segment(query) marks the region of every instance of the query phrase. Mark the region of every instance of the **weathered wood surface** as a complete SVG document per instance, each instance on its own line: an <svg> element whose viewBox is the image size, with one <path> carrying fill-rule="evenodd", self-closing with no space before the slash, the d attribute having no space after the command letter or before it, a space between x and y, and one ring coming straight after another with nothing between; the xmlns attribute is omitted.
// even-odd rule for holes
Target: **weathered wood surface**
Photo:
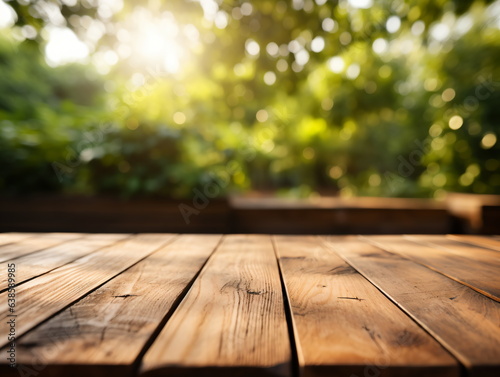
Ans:
<svg viewBox="0 0 500 377"><path fill-rule="evenodd" d="M137 359L166 317L175 306L177 300L217 246L221 236L211 235L192 235L177 239L163 247L90 294L23 337L18 343L18 363L34 368L39 359L43 359L45 366L44 373L77 377L119 375L130 375L134 370ZM0 370L5 377L18 375L16 370ZM44 352L49 346L53 351L47 354ZM102 365L108 365L106 369L102 371Z"/></svg>
<svg viewBox="0 0 500 377"><path fill-rule="evenodd" d="M24 233L12 232L10 233L0 233L0 246L3 245L13 243L32 237L36 235L36 233Z"/></svg>
<svg viewBox="0 0 500 377"><path fill-rule="evenodd" d="M28 280L51 271L65 264L98 250L103 247L127 237L127 235L119 234L97 234L93 235L89 235L79 239L69 241L37 252L22 256L12 261L0 262L0 271L7 271L7 265L13 262L20 267L16 274L16 284L18 285ZM8 279L7 275L0 275L0 292L8 288Z"/></svg>
<svg viewBox="0 0 500 377"><path fill-rule="evenodd" d="M500 369L500 303L489 298L445 276L396 254L385 251L378 247L353 238L328 237L327 244L338 253L353 267L362 274L389 297L410 316L432 335L466 367L470 376L498 376Z"/></svg>
<svg viewBox="0 0 500 377"><path fill-rule="evenodd" d="M305 377L340 376L407 377L412 376L487 377L500 375L500 302L495 301L500 271L494 237L465 239L454 236L341 236L195 235L153 234L126 235L52 234L11 234L0 248L0 297L0 353L7 356L9 320L7 281L7 264L16 263L16 360L20 369L10 368L6 356L0 359L1 377L34 376L41 377L256 376L263 375Z"/></svg>
<svg viewBox="0 0 500 377"><path fill-rule="evenodd" d="M35 326L49 318L67 306L72 304L100 285L118 275L129 267L147 256L173 238L173 235L153 235L145 234L121 241L90 255L86 256L17 287L16 308L16 314L23 319L18 321L16 329L18 336L22 335ZM8 306L3 304L0 308L0 323L7 323L9 316ZM0 302L7 303L8 291L4 291L0 296ZM5 336L0 338L0 346L4 346L9 342Z"/></svg>
<svg viewBox="0 0 500 377"><path fill-rule="evenodd" d="M499 251L500 251L500 241L492 237L485 236L463 235L447 235L447 238L461 242L467 243L484 247Z"/></svg>
<svg viewBox="0 0 500 377"><path fill-rule="evenodd" d="M430 238L421 238L410 236L406 239L399 236L366 236L368 240L376 244L385 250L393 252L401 255L436 271L444 275L470 287L483 294L495 300L500 301L500 259L497 252L478 248L471 245L456 243L455 248L443 248L436 244L424 242ZM493 256L488 255L487 253L494 254ZM448 241L451 243L455 241Z"/></svg>
<svg viewBox="0 0 500 377"><path fill-rule="evenodd" d="M284 280L293 314L297 334L296 342L305 376L362 375L372 375L384 372L384 375L427 376L459 376L459 369L457 363L439 344L353 268L336 254L329 250L315 237L289 237L277 236L275 239Z"/></svg>
<svg viewBox="0 0 500 377"><path fill-rule="evenodd" d="M8 261L14 259L60 244L67 241L83 237L83 234L75 233L47 233L39 236L26 238L14 243L9 243L0 247L0 262Z"/></svg>
<svg viewBox="0 0 500 377"><path fill-rule="evenodd" d="M278 268L270 236L256 236L236 235L226 237L191 288L187 295L144 357L142 371L145 376L195 375L260 376L266 375L283 376L291 376L291 351Z"/></svg>
<svg viewBox="0 0 500 377"><path fill-rule="evenodd" d="M443 236L425 235L406 235L405 238L415 241L415 242L430 246L435 248L436 247L454 254L460 255L460 256L474 260L479 260L488 263L492 263L500 267L500 254L494 250L483 246L466 243L442 237Z"/></svg>

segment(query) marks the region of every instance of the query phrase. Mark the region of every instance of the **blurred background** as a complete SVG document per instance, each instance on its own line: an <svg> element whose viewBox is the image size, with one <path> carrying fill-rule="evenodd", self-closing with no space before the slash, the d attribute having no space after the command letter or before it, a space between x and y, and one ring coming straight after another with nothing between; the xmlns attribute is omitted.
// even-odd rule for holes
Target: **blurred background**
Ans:
<svg viewBox="0 0 500 377"><path fill-rule="evenodd" d="M258 192L282 197L313 198L322 196L444 198L447 193L500 194L500 64L500 1L446 0L393 1L379 0L168 0L0 0L0 193L5 197L33 194L108 195L123 198L190 198L206 184L218 184L211 197Z"/></svg>
<svg viewBox="0 0 500 377"><path fill-rule="evenodd" d="M500 193L500 149L497 139L500 115L500 1L388 1L354 0L344 1L308 0L280 1L152 0L148 1L116 0L0 1L0 82L0 188L3 193L53 191L187 197L192 189L217 175L229 181L225 190L272 190L278 194L304 197L324 192L352 195L438 197L447 192Z"/></svg>

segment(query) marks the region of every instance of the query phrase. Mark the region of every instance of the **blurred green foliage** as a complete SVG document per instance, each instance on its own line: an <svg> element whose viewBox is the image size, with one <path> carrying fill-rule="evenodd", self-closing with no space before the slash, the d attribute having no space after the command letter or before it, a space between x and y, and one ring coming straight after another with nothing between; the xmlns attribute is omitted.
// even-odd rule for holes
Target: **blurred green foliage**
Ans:
<svg viewBox="0 0 500 377"><path fill-rule="evenodd" d="M223 182L221 194L236 190L271 190L283 195L306 196L322 193L351 195L441 197L447 191L500 194L500 144L497 140L500 126L500 1L376 1L268 0L250 1L124 1L123 7L107 13L101 0L51 2L63 17L49 17L43 7L24 1L8 1L17 14L17 22L0 37L0 193L52 191L89 194L104 193L137 196L190 197L193 189L213 180ZM70 27L91 50L86 63L58 65L45 63L50 27ZM163 27L167 21L175 25L174 38L159 33L158 49L149 54L134 51L152 42L147 33L155 23ZM174 60L158 60L158 51L168 55L179 45L183 49ZM162 38L171 42L161 50ZM144 23L144 14L152 20Z"/></svg>

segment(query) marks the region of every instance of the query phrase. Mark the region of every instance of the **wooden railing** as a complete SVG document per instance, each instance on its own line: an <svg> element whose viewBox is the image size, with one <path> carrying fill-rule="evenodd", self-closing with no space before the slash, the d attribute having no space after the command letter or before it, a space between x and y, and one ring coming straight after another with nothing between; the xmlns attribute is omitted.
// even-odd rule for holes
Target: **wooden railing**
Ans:
<svg viewBox="0 0 500 377"><path fill-rule="evenodd" d="M186 233L254 233L297 234L404 234L426 233L431 234L458 233L485 234L500 233L500 196L453 194L445 201L421 199L386 198L323 198L298 200L274 198L248 198L212 199L202 203L188 201L145 199L126 200L103 197L86 198L82 197L25 197L0 199L0 232L14 231L39 232L65 231L70 232L175 232Z"/></svg>

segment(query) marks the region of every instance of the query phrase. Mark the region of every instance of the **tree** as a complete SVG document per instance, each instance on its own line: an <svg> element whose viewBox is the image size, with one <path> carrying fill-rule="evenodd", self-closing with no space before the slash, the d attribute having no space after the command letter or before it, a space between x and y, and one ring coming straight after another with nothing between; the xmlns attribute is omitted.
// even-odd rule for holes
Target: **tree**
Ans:
<svg viewBox="0 0 500 377"><path fill-rule="evenodd" d="M101 92L91 94L105 101L91 109L106 113L115 126L99 142L82 149L69 145L78 154L79 167L64 187L78 191L150 195L188 196L194 188L215 177L231 176L230 188L283 190L297 196L340 191L342 195L441 196L446 190L485 193L500 193L497 111L499 72L496 63L499 53L498 2L457 1L380 1L360 0L338 1L311 0L277 1L124 1L122 8L97 0L69 1L9 2L17 14L17 21L11 32L28 38L18 46L37 45L50 59L51 30L69 28L84 42L90 56L84 70L97 70L104 81ZM82 103L82 98L72 98L82 91L71 89L85 84L78 82L62 95L67 103ZM46 157L37 160L50 164Z"/></svg>

